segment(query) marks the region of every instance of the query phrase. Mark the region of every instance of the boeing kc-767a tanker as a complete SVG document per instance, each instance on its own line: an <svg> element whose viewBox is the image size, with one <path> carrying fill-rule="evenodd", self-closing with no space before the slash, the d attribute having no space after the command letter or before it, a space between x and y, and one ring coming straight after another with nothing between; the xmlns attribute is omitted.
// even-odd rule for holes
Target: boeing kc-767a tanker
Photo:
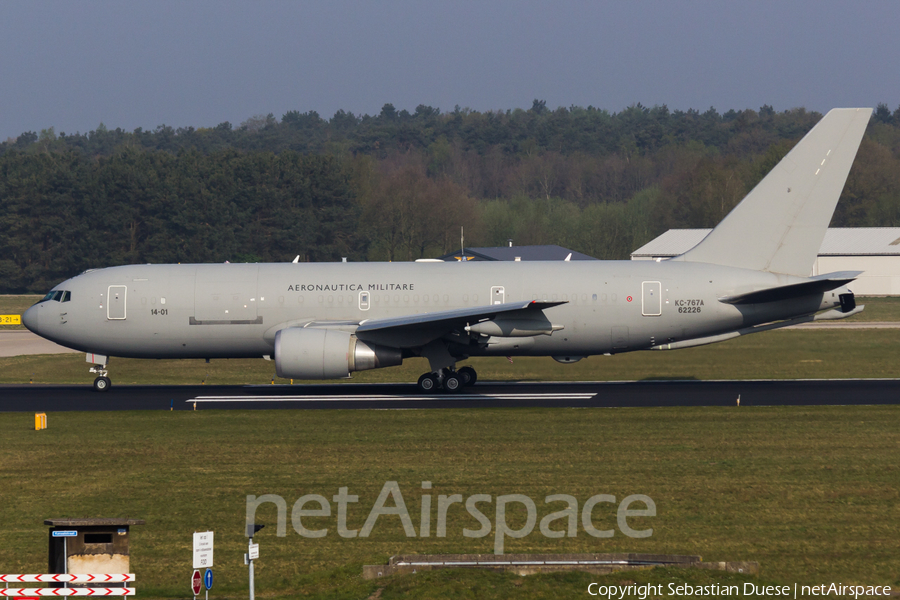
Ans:
<svg viewBox="0 0 900 600"><path fill-rule="evenodd" d="M299 379L348 378L351 372L398 365L408 357L425 356L431 368L417 382L422 390L455 392L477 380L472 367L456 368L457 363L473 356L551 356L564 364L592 355L692 347L810 320L845 318L861 310L847 286L860 272L837 272L810 277L813 264L872 112L857 108L831 110L700 244L679 257L664 261L330 263L134 265L91 270L59 284L22 316L25 327L49 340L87 353L98 391L110 388L107 367L110 356L141 358L274 358L279 377Z"/></svg>

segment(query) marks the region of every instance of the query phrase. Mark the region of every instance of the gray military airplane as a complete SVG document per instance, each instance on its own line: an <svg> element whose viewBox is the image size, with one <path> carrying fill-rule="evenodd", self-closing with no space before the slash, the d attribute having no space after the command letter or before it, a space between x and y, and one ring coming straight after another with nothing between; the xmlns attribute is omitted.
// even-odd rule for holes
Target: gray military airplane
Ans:
<svg viewBox="0 0 900 600"><path fill-rule="evenodd" d="M473 356L548 356L567 364L590 355L693 347L808 321L844 318L861 311L847 285L861 272L838 272L810 277L811 269L870 117L872 109L835 109L829 112L700 244L679 257L663 261L328 263L161 265L131 265L92 270L60 283L22 316L26 328L57 343L87 353L96 391L110 389L107 367L109 356L140 358L274 358L279 377L320 380L350 377L350 372L400 365L406 357L426 357L431 369L418 379L420 390L455 392L475 383L477 375L471 367L456 368L457 363Z"/></svg>

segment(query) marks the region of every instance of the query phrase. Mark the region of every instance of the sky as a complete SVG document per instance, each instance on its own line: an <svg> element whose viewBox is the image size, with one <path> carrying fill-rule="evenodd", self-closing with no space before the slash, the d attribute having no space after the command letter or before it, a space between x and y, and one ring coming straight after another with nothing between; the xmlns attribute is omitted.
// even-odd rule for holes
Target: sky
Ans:
<svg viewBox="0 0 900 600"><path fill-rule="evenodd" d="M479 111L530 108L534 99L546 100L548 108L591 105L616 112L636 103L706 111L711 105L721 112L772 105L778 111L801 107L822 112L837 106L900 106L900 3L896 0L850 1L722 0L514 1L305 1L157 0L152 2L3 0L0 4L0 141L54 126L56 133L88 132L103 122L108 128L211 127L227 120L236 126L253 115L313 110L328 119L338 110L376 115L387 102L412 112L419 103L450 111L457 105Z"/></svg>

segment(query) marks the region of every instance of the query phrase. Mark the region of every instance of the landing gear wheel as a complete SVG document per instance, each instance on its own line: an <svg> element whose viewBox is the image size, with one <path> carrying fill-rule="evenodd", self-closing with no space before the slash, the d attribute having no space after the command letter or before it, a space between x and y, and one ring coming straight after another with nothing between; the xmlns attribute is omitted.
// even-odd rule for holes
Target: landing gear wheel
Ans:
<svg viewBox="0 0 900 600"><path fill-rule="evenodd" d="M474 385L477 380L477 372L471 367L467 366L459 369L458 373L462 379L463 385L466 386Z"/></svg>
<svg viewBox="0 0 900 600"><path fill-rule="evenodd" d="M419 379L417 385L422 392L429 393L433 393L437 390L439 386L437 378L433 373L424 373Z"/></svg>
<svg viewBox="0 0 900 600"><path fill-rule="evenodd" d="M456 371L446 374L443 380L443 387L445 391L452 393L457 393L461 391L463 387L463 379Z"/></svg>
<svg viewBox="0 0 900 600"><path fill-rule="evenodd" d="M111 381L108 377L102 376L104 377L98 377L94 380L93 385L94 390L100 392L104 392L108 391L111 386Z"/></svg>

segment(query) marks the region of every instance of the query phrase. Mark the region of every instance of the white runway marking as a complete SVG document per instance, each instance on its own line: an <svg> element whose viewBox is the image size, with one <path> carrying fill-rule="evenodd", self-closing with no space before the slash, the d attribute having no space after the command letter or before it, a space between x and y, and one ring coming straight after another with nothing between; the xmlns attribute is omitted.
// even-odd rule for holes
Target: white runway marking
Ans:
<svg viewBox="0 0 900 600"><path fill-rule="evenodd" d="M201 396L186 400L185 403L246 402L345 402L349 401L366 402L440 400L448 399L471 400L483 400L487 399L502 400L581 399L585 400L594 397L595 393L543 393L541 394L442 394L405 396L397 395L308 395L304 396L296 395L287 396L283 395L263 396Z"/></svg>

